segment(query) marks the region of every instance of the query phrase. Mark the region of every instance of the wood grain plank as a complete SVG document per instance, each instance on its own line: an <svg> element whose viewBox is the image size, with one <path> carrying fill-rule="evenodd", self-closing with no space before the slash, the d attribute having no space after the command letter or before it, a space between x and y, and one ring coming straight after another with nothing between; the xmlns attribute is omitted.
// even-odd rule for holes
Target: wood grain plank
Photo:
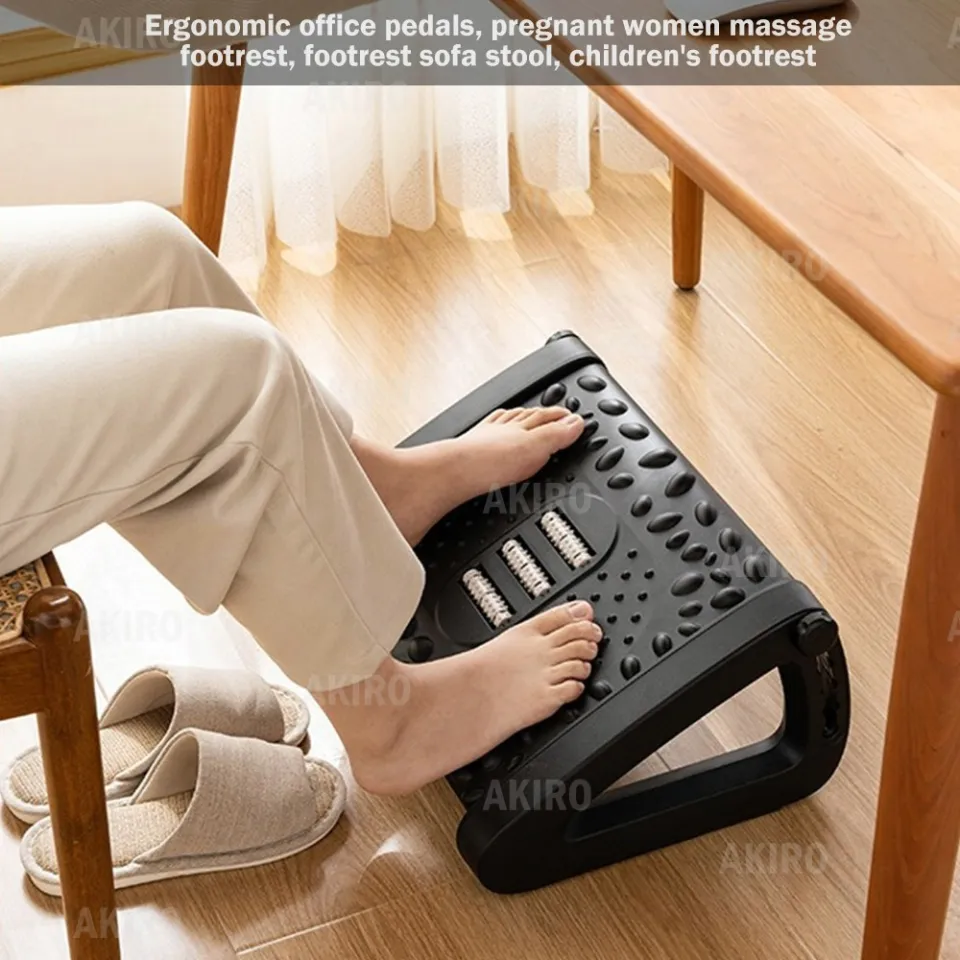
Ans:
<svg viewBox="0 0 960 960"><path fill-rule="evenodd" d="M420 960L425 957L455 957L459 960L485 960L490 957L541 960L582 960L585 943L595 944L609 960L634 960L638 955L636 942L616 930L612 917L589 878L579 882L581 892L593 905L588 915L570 908L569 886L559 887L530 896L494 897L469 882L442 885L300 935L241 954L256 960L286 960L291 957L313 960L335 956L348 960L367 960L371 957L390 957L394 960ZM665 960L667 954L651 951L643 956Z"/></svg>

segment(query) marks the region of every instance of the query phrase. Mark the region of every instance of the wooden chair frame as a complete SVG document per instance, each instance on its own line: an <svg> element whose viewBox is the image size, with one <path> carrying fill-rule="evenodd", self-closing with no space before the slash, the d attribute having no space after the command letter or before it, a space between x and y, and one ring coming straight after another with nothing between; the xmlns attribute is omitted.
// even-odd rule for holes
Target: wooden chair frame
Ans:
<svg viewBox="0 0 960 960"><path fill-rule="evenodd" d="M61 876L64 914L72 960L119 960L120 955L97 708L86 611L79 596L65 587L56 559L49 555L37 565L50 584L29 597L24 608L21 637L0 643L0 720L36 713L45 776L49 797L59 872Z"/></svg>

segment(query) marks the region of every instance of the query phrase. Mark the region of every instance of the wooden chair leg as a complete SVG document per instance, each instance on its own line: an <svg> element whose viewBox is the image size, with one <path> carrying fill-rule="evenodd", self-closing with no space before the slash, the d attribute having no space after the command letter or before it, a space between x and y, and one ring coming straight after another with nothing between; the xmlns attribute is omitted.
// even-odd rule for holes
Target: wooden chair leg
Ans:
<svg viewBox="0 0 960 960"><path fill-rule="evenodd" d="M50 800L58 864L62 880L63 904L72 960L119 960L120 954L95 693L86 614L82 601L75 593L60 585L43 589L29 600L24 611L24 636L38 649L42 662L47 709L38 717L41 751Z"/></svg>
<svg viewBox="0 0 960 960"><path fill-rule="evenodd" d="M219 253L236 135L244 71L242 67L203 67L194 69L189 122L183 197L182 219L214 254Z"/></svg>
<svg viewBox="0 0 960 960"><path fill-rule="evenodd" d="M701 187L674 164L672 168L672 237L674 282L681 290L693 290L700 281L701 271L704 206L704 193Z"/></svg>
<svg viewBox="0 0 960 960"><path fill-rule="evenodd" d="M903 603L889 709L862 958L868 960L935 960L939 957L960 838L960 548L960 400L941 396L937 403Z"/></svg>

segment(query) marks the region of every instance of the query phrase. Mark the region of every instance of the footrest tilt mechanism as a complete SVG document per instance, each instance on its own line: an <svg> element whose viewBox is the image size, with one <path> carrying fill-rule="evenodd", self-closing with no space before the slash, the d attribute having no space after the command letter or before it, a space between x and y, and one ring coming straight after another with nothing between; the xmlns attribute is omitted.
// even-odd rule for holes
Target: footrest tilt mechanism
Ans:
<svg viewBox="0 0 960 960"><path fill-rule="evenodd" d="M777 810L820 789L840 763L849 730L850 694L846 665L836 625L808 589L792 577L611 376L597 356L572 333L562 333L437 417L404 443L414 445L459 435L500 406L564 404L588 420L583 437L530 481L471 501L437 524L417 550L428 572L424 599L394 654L403 661L420 662L463 652L549 606L574 598L590 599L606 634L584 698L448 778L466 810L458 831L458 849L486 888L499 892L525 891ZM761 743L606 792L619 779L689 726L772 670L779 670L785 713L777 733Z"/></svg>

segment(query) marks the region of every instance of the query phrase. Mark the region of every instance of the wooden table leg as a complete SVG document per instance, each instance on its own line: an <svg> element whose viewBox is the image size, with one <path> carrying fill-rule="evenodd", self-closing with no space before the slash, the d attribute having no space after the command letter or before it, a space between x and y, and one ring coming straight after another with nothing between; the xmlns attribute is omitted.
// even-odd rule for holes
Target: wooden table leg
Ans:
<svg viewBox="0 0 960 960"><path fill-rule="evenodd" d="M700 281L701 271L704 206L704 193L701 187L674 164L672 168L672 237L674 282L681 290L693 290Z"/></svg>
<svg viewBox="0 0 960 960"><path fill-rule="evenodd" d="M106 813L97 710L86 614L79 596L64 587L54 586L43 589L29 599L24 612L24 636L37 647L42 661L47 709L38 716L42 760L49 796L71 960L119 960L120 955L110 848Z"/></svg>
<svg viewBox="0 0 960 960"><path fill-rule="evenodd" d="M182 219L213 253L219 253L235 142L244 72L244 67L221 67L194 68L193 75L183 196Z"/></svg>
<svg viewBox="0 0 960 960"><path fill-rule="evenodd" d="M937 403L903 603L889 709L862 960L934 960L938 959L949 902L960 833L960 400L941 396Z"/></svg>

